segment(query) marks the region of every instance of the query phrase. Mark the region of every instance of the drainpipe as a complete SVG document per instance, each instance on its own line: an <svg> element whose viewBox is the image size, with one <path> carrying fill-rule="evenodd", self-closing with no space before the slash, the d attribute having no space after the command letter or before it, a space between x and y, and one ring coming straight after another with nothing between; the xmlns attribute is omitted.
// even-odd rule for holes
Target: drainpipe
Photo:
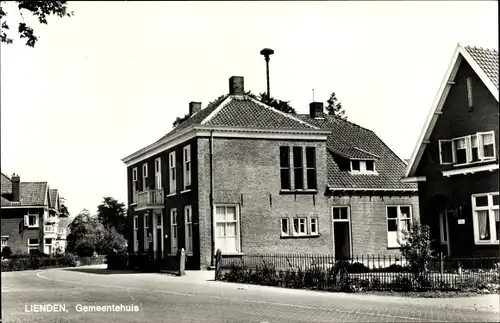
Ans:
<svg viewBox="0 0 500 323"><path fill-rule="evenodd" d="M215 248L215 241L214 234L215 236L214 219L214 203L213 190L214 186L213 163L213 130L211 130L210 133L210 207L211 223L212 227L211 232L211 261L210 266L212 267L214 266Z"/></svg>

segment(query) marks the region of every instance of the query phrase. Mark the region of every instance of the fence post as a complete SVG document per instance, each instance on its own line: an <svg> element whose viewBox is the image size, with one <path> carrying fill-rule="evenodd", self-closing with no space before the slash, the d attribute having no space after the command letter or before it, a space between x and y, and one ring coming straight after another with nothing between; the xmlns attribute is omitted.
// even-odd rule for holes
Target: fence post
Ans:
<svg viewBox="0 0 500 323"><path fill-rule="evenodd" d="M215 260L215 281L220 280L221 270L221 265L222 253L220 249L218 249L216 253Z"/></svg>
<svg viewBox="0 0 500 323"><path fill-rule="evenodd" d="M185 275L185 257L186 257L184 248L182 248L180 252L179 263L179 276L181 276Z"/></svg>
<svg viewBox="0 0 500 323"><path fill-rule="evenodd" d="M440 252L440 273L443 274L444 270L443 256L443 252Z"/></svg>

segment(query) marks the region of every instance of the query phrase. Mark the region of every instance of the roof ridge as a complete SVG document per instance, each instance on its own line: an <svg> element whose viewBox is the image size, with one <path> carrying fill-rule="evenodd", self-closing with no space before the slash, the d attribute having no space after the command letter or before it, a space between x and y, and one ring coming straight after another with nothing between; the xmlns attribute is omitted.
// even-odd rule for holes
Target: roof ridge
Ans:
<svg viewBox="0 0 500 323"><path fill-rule="evenodd" d="M496 53L498 53L498 50L494 48L488 47L482 47L478 46L464 45L465 48L475 49L484 50L490 52L490 51Z"/></svg>

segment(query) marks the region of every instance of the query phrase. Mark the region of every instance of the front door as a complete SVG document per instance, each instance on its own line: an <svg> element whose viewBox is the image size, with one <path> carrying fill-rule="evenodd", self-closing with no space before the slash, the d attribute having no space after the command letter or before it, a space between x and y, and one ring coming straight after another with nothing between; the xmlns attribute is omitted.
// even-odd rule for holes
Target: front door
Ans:
<svg viewBox="0 0 500 323"><path fill-rule="evenodd" d="M349 207L345 206L341 207L333 207L333 216L334 252L335 260L349 260L351 257L351 237Z"/></svg>
<svg viewBox="0 0 500 323"><path fill-rule="evenodd" d="M161 210L160 212L155 212L155 220L154 241L155 259L162 259L163 257L164 246L163 233L163 218Z"/></svg>

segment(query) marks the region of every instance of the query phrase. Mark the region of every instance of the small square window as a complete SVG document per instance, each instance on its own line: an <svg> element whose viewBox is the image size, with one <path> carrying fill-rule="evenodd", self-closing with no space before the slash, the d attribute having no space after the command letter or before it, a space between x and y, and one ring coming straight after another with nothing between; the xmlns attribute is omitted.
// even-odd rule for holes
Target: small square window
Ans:
<svg viewBox="0 0 500 323"><path fill-rule="evenodd" d="M476 206L477 207L481 207L488 206L488 196L477 196L476 198L475 196Z"/></svg>
<svg viewBox="0 0 500 323"><path fill-rule="evenodd" d="M360 171L360 164L359 160L352 160L351 162L351 166L353 171Z"/></svg>
<svg viewBox="0 0 500 323"><path fill-rule="evenodd" d="M366 170L369 171L374 171L374 161L372 160L367 160L366 163Z"/></svg>

